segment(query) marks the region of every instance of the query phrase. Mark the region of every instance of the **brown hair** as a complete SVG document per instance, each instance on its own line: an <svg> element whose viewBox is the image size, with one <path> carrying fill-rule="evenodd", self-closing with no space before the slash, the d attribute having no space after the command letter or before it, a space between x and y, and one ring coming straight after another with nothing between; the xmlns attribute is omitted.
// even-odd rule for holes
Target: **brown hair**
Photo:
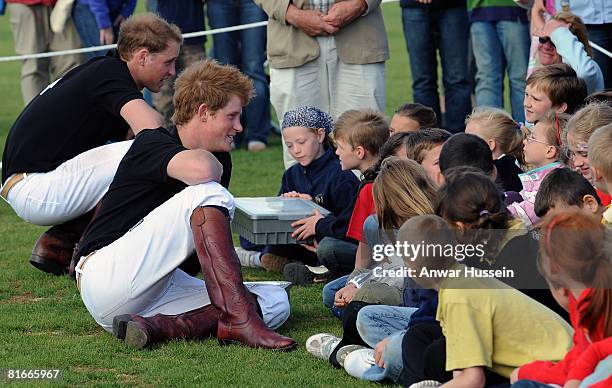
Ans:
<svg viewBox="0 0 612 388"><path fill-rule="evenodd" d="M456 241L453 231L446 221L440 217L435 215L420 215L408 219L401 227L399 231L397 240L401 243L406 243L413 244L417 242L426 246L432 244L439 246L456 246ZM421 269L426 266L429 270L441 270L450 268L457 263L457 260L444 254L441 250L431 249L423 249L418 257L404 257L404 262L407 268L411 268L420 273ZM413 280L422 285L430 283L425 279L428 277L418 277Z"/></svg>
<svg viewBox="0 0 612 388"><path fill-rule="evenodd" d="M497 108L485 107L479 107L474 109L470 115L466 119L465 123L472 121L481 123L484 134L487 138L492 139L499 145L501 153L513 156L516 159L522 164L524 163L523 154L523 141L525 136L520 124L515 121L506 111Z"/></svg>
<svg viewBox="0 0 612 388"><path fill-rule="evenodd" d="M365 109L359 110L350 110L346 111L340 116L336 122L334 133L334 139L341 139L350 144L354 148L361 146L365 148L370 154L374 156L378 155L381 147L389 138L389 126L383 114L373 110Z"/></svg>
<svg viewBox="0 0 612 388"><path fill-rule="evenodd" d="M254 89L252 81L233 66L221 65L211 60L204 60L192 64L179 75L175 82L175 91L173 100L175 111L172 120L176 125L183 125L192 119L201 104L206 104L211 112L215 112L227 105L232 96L239 97L243 106L247 105L252 97Z"/></svg>
<svg viewBox="0 0 612 388"><path fill-rule="evenodd" d="M408 219L417 215L433 214L433 199L435 198L436 190L422 166L414 161L392 156L383 161L380 172L374 181L372 189L373 197L380 228L398 228Z"/></svg>
<svg viewBox="0 0 612 388"><path fill-rule="evenodd" d="M571 279L593 289L590 296L580 302L585 307L578 306L583 312L579 324L592 333L596 331L598 324L603 323L603 334L604 338L612 336L612 288L611 241L610 232L594 218L579 211L552 211L539 224L541 234L540 243L540 251L547 257L551 263L558 265ZM562 279L547 279L563 288ZM541 256L538 264L541 269Z"/></svg>
<svg viewBox="0 0 612 388"><path fill-rule="evenodd" d="M601 172L607 183L612 183L612 153L610 152L612 149L612 123L611 123L596 130L589 139L588 146L588 155L589 165L597 168L601 170Z"/></svg>
<svg viewBox="0 0 612 388"><path fill-rule="evenodd" d="M591 103L583 107L573 114L567 123L567 132L571 132L576 139L587 142L596 129L612 122L612 107L602 102L598 102L596 103Z"/></svg>
<svg viewBox="0 0 612 388"><path fill-rule="evenodd" d="M533 85L536 89L541 91L547 95L551 102L553 107L559 106L565 102L567 105L566 113L572 114L583 102L587 95L587 89L585 81L577 76L577 75L570 65L563 63L558 64L553 64L546 66L542 66L534 70L532 74L527 78L526 85Z"/></svg>
<svg viewBox="0 0 612 388"><path fill-rule="evenodd" d="M558 12L551 18L563 22L570 24L569 29L572 34L576 36L583 45L586 52L590 57L593 57L593 53L588 38L587 31L586 27L581 18L574 14L570 12Z"/></svg>
<svg viewBox="0 0 612 388"><path fill-rule="evenodd" d="M157 15L152 13L144 13L131 16L121 24L118 37L117 48L119 56L124 60L129 61L132 57L134 52L142 48L146 48L151 53L158 53L165 50L169 41L174 41L181 45L183 40L179 27L174 24L170 24L165 20Z"/></svg>
<svg viewBox="0 0 612 388"><path fill-rule="evenodd" d="M389 137L387 141L381 146L376 163L363 172L363 182L371 182L375 179L379 172L381 167L382 162L387 158L394 155L399 149L399 148L405 144L405 139L419 132L398 132L400 133L395 133Z"/></svg>
<svg viewBox="0 0 612 388"><path fill-rule="evenodd" d="M436 128L430 128L428 129L423 129L417 132L413 132L413 135L404 138L404 144L408 158L414 160L420 164L422 163L426 152L446 142L451 137L451 133L445 130Z"/></svg>
<svg viewBox="0 0 612 388"><path fill-rule="evenodd" d="M399 107L394 113L395 114L412 119L418 123L421 129L428 128L433 128L437 126L437 117L435 111L431 108L426 106L419 103L408 103Z"/></svg>
<svg viewBox="0 0 612 388"><path fill-rule="evenodd" d="M496 256L501 242L499 234L494 231L498 229L507 229L510 218L502 198L501 194L490 177L486 176L481 170L473 167L464 166L451 168L445 172L445 183L439 190L435 210L436 214L443 218L452 225L460 221L464 226L466 230L456 230L457 239L462 243L488 241L486 249L492 258Z"/></svg>

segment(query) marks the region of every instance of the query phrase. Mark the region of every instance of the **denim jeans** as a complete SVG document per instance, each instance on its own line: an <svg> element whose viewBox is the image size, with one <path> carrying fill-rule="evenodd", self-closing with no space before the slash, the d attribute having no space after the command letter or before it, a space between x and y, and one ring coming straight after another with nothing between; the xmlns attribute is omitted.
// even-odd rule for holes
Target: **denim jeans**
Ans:
<svg viewBox="0 0 612 388"><path fill-rule="evenodd" d="M333 315L341 319L343 309L334 306L335 295L342 287L346 286L349 275L346 275L331 281L324 286L322 294L323 302L324 306L330 308Z"/></svg>
<svg viewBox="0 0 612 388"><path fill-rule="evenodd" d="M597 25L591 24L587 25L587 32L589 40L609 51L612 51L612 23L607 23L605 24ZM612 88L612 58L611 58L595 49L593 49L594 59L598 64L604 77L604 87L607 89Z"/></svg>
<svg viewBox="0 0 612 388"><path fill-rule="evenodd" d="M377 366L373 366L365 372L362 378L371 381L381 381L387 378L397 383L403 368L402 353L402 343L403 337L407 329L410 318L413 312L417 310L416 308L379 305L364 306L357 315L357 329L361 337L367 344L373 348L381 341L385 338L390 337L383 353L383 358L386 364L386 368L381 368Z"/></svg>
<svg viewBox="0 0 612 388"><path fill-rule="evenodd" d="M245 135L245 141L260 141L267 143L268 134L271 127L270 98L268 79L264 71L264 66L267 40L266 27L256 28L213 35L214 57L221 63L234 65L252 79L255 89L255 96L246 107L242 119L246 120ZM213 29L268 20L267 14L251 0L207 0L207 15L210 26Z"/></svg>
<svg viewBox="0 0 612 388"><path fill-rule="evenodd" d="M351 273L355 266L355 259L357 248L357 244L331 237L324 237L319 243L317 250L317 256L320 263L326 267L334 274L339 275L343 275Z"/></svg>
<svg viewBox="0 0 612 388"><path fill-rule="evenodd" d="M471 112L471 91L468 79L468 17L465 7L459 7L439 10L420 8L402 8L402 17L404 34L408 51L413 82L413 101L434 108L440 124L441 118L437 77L437 64L436 47L440 53L445 98L446 114L444 127L453 132L463 131L465 118Z"/></svg>
<svg viewBox="0 0 612 388"><path fill-rule="evenodd" d="M550 388L551 386L547 384L542 383L530 380L520 380L515 383L511 385L511 388Z"/></svg>
<svg viewBox="0 0 612 388"><path fill-rule="evenodd" d="M503 95L504 68L507 69L510 87L510 98L513 118L519 122L524 122L524 111L523 104L526 81L525 80L527 69L530 45L529 24L513 21L483 22L479 21L471 23L471 37L477 69L476 76L476 101L478 106L487 106L501 108L504 106Z"/></svg>
<svg viewBox="0 0 612 388"><path fill-rule="evenodd" d="M77 1L72 11L72 17L83 47L92 47L100 45L100 31L93 13L90 9L88 4L84 4ZM94 57L105 55L106 50L84 53L85 60L88 60ZM113 27L114 41L117 42L118 32L118 28ZM111 15L111 20L115 19L117 15Z"/></svg>

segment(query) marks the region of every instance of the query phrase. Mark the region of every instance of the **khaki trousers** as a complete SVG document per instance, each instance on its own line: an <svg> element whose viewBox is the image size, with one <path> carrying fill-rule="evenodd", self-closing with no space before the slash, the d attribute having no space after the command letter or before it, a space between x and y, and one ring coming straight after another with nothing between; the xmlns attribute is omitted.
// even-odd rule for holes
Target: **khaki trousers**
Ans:
<svg viewBox="0 0 612 388"><path fill-rule="evenodd" d="M10 14L10 21L15 43L15 52L20 55L80 48L81 44L72 19L68 19L64 31L60 34L53 33L50 27L50 15L52 8L41 5L27 5L15 3L8 3L7 8ZM29 59L22 61L21 72L21 85L23 101L26 105L48 85L74 67L81 63L81 54L73 54L48 58L36 59Z"/></svg>

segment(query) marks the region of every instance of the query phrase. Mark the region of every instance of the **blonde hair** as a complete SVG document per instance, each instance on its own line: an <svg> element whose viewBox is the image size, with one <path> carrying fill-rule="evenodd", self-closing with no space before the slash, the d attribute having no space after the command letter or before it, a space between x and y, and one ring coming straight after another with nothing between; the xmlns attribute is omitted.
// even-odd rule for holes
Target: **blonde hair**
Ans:
<svg viewBox="0 0 612 388"><path fill-rule="evenodd" d="M524 162L522 150L525 134L520 125L505 111L497 108L485 107L479 107L474 109L470 115L466 119L465 123L472 121L477 122L482 124L483 135L487 138L492 139L499 145L501 153L513 156L516 159L522 164Z"/></svg>
<svg viewBox="0 0 612 388"><path fill-rule="evenodd" d="M585 81L577 76L577 75L570 65L562 63L538 67L526 80L526 85L531 85L541 92L545 93L552 103L552 107L556 107L565 103L567 106L566 112L572 114L583 102L587 95L587 89Z"/></svg>
<svg viewBox="0 0 612 388"><path fill-rule="evenodd" d="M372 192L380 228L398 228L408 219L416 215L434 214L433 203L436 194L436 190L423 167L413 160L402 159L395 156L391 156L383 161L380 171L373 184Z"/></svg>
<svg viewBox="0 0 612 388"><path fill-rule="evenodd" d="M569 28L570 32L577 37L579 41L583 44L585 50L589 57L593 57L593 53L588 38L587 31L586 27L581 18L574 14L570 12L558 12L551 18L553 19L567 23L570 25Z"/></svg>
<svg viewBox="0 0 612 388"><path fill-rule="evenodd" d="M350 110L346 111L340 116L336 122L334 133L334 140L341 139L349 144L354 148L361 146L365 148L370 154L374 156L378 155L381 147L389 138L389 125L382 113L369 109L364 109L360 110Z"/></svg>
<svg viewBox="0 0 612 388"><path fill-rule="evenodd" d="M236 96L240 99L243 106L247 105L253 95L254 90L252 81L233 66L221 65L211 60L204 60L192 64L179 75L175 82L175 91L173 100L175 111L172 120L176 125L183 125L192 119L201 104L206 104L211 112L215 112L227 105L232 96Z"/></svg>
<svg viewBox="0 0 612 388"><path fill-rule="evenodd" d="M609 151L612 150L612 122L596 130L591 136L588 142L588 156L589 164L601 170L601 173L608 184L612 182L612 153Z"/></svg>
<svg viewBox="0 0 612 388"><path fill-rule="evenodd" d="M172 24L155 14L151 13L144 13L131 16L121 24L118 37L117 48L119 56L124 60L129 61L138 49L145 48L151 53L158 53L164 51L167 47L169 41L174 41L181 45L183 41L181 32L178 26Z"/></svg>
<svg viewBox="0 0 612 388"><path fill-rule="evenodd" d="M612 122L612 107L603 102L594 102L583 107L571 116L571 117L567 123L567 132L572 134L575 138L584 142L588 142L590 137L596 129Z"/></svg>

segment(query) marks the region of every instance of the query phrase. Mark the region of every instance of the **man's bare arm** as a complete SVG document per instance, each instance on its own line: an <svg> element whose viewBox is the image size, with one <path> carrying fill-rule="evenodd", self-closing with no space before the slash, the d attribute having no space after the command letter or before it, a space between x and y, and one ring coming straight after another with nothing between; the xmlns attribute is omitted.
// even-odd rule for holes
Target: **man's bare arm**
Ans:
<svg viewBox="0 0 612 388"><path fill-rule="evenodd" d="M182 151L176 154L169 162L167 168L167 175L181 181L188 185L195 185L212 181L220 182L223 171L222 165L210 152L199 149Z"/></svg>
<svg viewBox="0 0 612 388"><path fill-rule="evenodd" d="M153 129L164 126L164 120L160 113L147 104L143 99L135 99L124 104L120 111L121 115L129 125L135 135L144 129Z"/></svg>

